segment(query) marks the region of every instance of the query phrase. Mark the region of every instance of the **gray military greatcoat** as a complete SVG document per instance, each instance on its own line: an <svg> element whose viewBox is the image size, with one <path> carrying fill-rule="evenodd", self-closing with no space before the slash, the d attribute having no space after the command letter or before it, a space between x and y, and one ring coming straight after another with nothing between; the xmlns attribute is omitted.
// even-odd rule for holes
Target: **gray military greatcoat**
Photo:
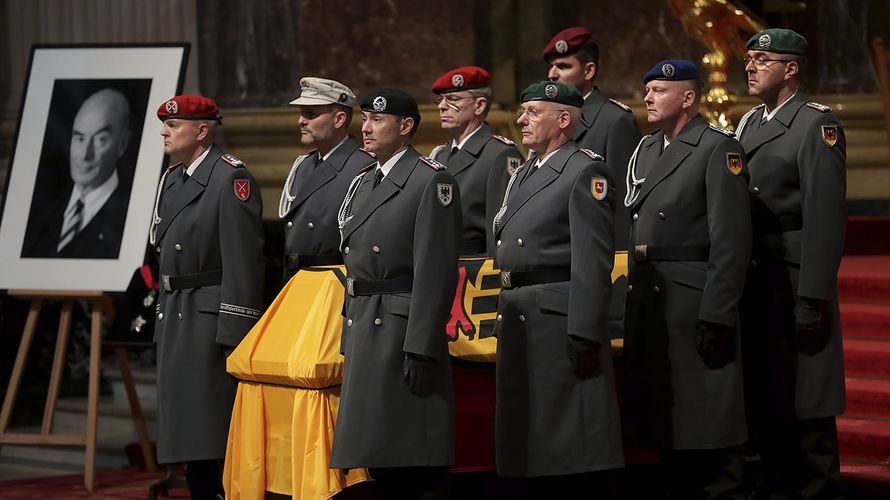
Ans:
<svg viewBox="0 0 890 500"><path fill-rule="evenodd" d="M440 466L452 464L454 454L454 397L445 327L448 320L457 284L461 221L459 192L455 180L441 165L421 156L411 146L373 190L374 169L369 169L357 180L344 205L342 253L349 278L362 281L414 277L411 292L347 296L341 346L345 359L340 404L330 464L335 468L423 466ZM405 352L434 358L436 376L430 396L421 397L410 393L404 370Z"/></svg>
<svg viewBox="0 0 890 500"><path fill-rule="evenodd" d="M749 411L784 419L804 419L841 415L845 406L843 355L836 278L842 254L846 222L846 145L844 131L837 117L825 106L812 102L800 91L779 109L771 120L761 125L764 106L757 106L746 118L739 137L747 155L751 176L750 191L754 241L754 253L743 303L743 318ZM823 313L823 328L815 351L805 352L794 337L794 305L799 296L821 300L828 304Z"/></svg>
<svg viewBox="0 0 890 500"><path fill-rule="evenodd" d="M657 131L640 142L631 178L643 182L630 190L632 222L625 332L625 353L627 376L624 402L625 434L630 444L673 449L714 449L739 445L747 440L739 335L736 336L736 359L720 369L708 369L697 350L696 339L698 321L710 322L739 330L738 304L741 299L750 249L751 236L746 172L742 147L729 133L712 129L700 115L692 119L662 153L664 133Z"/></svg>
<svg viewBox="0 0 890 500"><path fill-rule="evenodd" d="M455 154L451 154L451 142L436 148L431 155L432 158L446 165L449 173L455 177L460 188L463 226L462 237L464 244L461 255L477 254L481 252L466 249L468 247L483 247L486 254L493 257L497 251L490 231L493 218L501 206L506 185L511 172L522 164L523 158L512 141L499 136L494 135L489 125L484 123Z"/></svg>
<svg viewBox="0 0 890 500"><path fill-rule="evenodd" d="M285 266L289 254L292 262L299 263L299 256L307 257L339 255L340 234L337 225L337 212L349 185L360 169L377 162L372 156L360 148L356 140L348 136L330 155L326 160L322 160L317 151L313 151L295 161L282 193L278 214L285 222ZM288 279L296 271L293 267L285 272Z"/></svg>
<svg viewBox="0 0 890 500"><path fill-rule="evenodd" d="M158 253L162 286L157 311L156 329L158 384L158 462L165 463L224 458L237 381L226 373L226 353L238 344L260 316L264 278L262 204L259 187L243 163L213 145L208 155L189 178L184 177L185 165L169 169L163 181L157 214L160 219L153 227L155 249ZM200 273L202 285L175 289L177 281Z"/></svg>
<svg viewBox="0 0 890 500"><path fill-rule="evenodd" d="M495 222L499 264L503 270L512 272L556 268L570 269L571 280L501 290L494 333L498 337L496 423L497 470L500 475L526 477L569 474L622 467L623 461L620 424L607 326L613 252L613 218L615 195L606 164L595 154L580 150L574 142L568 142L534 172L534 160L529 160L514 176L505 207ZM568 354L569 333L600 344L599 359L602 371L589 379L578 379Z"/></svg>

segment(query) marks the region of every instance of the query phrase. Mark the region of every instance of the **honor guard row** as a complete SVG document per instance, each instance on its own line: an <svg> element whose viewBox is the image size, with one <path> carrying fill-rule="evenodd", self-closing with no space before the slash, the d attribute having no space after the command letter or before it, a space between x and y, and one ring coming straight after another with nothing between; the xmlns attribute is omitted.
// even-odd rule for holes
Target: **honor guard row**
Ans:
<svg viewBox="0 0 890 500"><path fill-rule="evenodd" d="M498 474L519 478L524 496L546 497L556 490L613 499L617 491L613 470L623 466L622 445L657 447L666 490L676 498L743 498L744 444L750 440L765 467L758 494L796 496L805 490L835 495L839 481L835 416L844 411L843 376L836 285L844 229L845 141L842 126L827 107L809 101L798 86L807 42L791 30L769 29L750 38L746 63L749 93L764 101L744 117L736 134L710 126L698 112L703 82L694 62L662 60L644 76L647 121L660 128L642 139L630 110L597 90L598 48L585 28L570 28L557 34L542 52L550 67L547 80L526 87L516 123L532 156L525 162L513 142L494 134L485 121L493 99L488 71L469 65L446 72L432 84L441 125L451 139L424 158L411 144L421 118L415 98L398 89L381 89L361 99L361 144L347 133L358 99L346 85L310 76L300 81L300 141L314 150L295 159L280 198L279 216L285 223L285 279L305 267L345 263L346 274L341 345L345 370L329 466L341 469L368 468L384 498L447 497L447 467L454 459L454 395L445 329L457 284L458 255L487 255L497 260L502 285L493 335L497 336L496 445ZM260 192L244 164L212 143L221 118L215 102L199 96L177 96L160 106L165 152L178 163L163 173L150 236L160 259L162 289L158 304L159 462L184 462L194 498L212 498L221 492L219 477L235 383L225 372L225 357L261 315L262 236ZM619 415L609 337L625 329L625 408ZM613 289L611 277L614 250L628 248L629 277Z"/></svg>

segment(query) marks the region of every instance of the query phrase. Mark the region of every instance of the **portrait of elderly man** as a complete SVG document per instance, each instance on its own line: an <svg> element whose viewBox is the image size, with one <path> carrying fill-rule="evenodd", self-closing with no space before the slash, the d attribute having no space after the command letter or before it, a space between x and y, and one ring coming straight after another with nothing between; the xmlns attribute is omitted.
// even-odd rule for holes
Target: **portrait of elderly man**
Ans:
<svg viewBox="0 0 890 500"><path fill-rule="evenodd" d="M60 190L43 190L39 178L32 203L21 256L25 258L69 258L116 259L119 253L127 212L131 183L131 173L125 176L119 169L133 135L130 124L130 101L121 91L111 88L103 88L88 96L79 107L73 121L68 149L68 172L71 180ZM60 178L62 169L56 166L55 176ZM48 126L46 134L55 133L54 129ZM42 158L41 168L47 168Z"/></svg>

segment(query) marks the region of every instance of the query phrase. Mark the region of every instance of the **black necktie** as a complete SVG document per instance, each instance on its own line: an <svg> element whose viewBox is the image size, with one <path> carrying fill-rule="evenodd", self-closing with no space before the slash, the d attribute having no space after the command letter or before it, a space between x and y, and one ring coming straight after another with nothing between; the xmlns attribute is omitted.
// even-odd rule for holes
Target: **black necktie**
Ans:
<svg viewBox="0 0 890 500"><path fill-rule="evenodd" d="M456 146L453 146L450 153L449 159L453 158L457 153L459 150L460 149Z"/></svg>
<svg viewBox="0 0 890 500"><path fill-rule="evenodd" d="M376 188L380 183L384 176L382 169L378 167L375 171L375 175L373 183L372 190Z"/></svg>

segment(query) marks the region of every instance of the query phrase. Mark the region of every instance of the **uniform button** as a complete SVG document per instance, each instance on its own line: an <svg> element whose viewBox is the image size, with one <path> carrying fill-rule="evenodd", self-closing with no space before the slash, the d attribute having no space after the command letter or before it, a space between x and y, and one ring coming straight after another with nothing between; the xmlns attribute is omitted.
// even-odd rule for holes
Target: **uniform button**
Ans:
<svg viewBox="0 0 890 500"><path fill-rule="evenodd" d="M314 223L310 222L307 225L310 230L314 229Z"/></svg>
<svg viewBox="0 0 890 500"><path fill-rule="evenodd" d="M660 219L664 219L666 218L666 214L665 216L664 212L660 212L659 211L658 216Z"/></svg>
<svg viewBox="0 0 890 500"><path fill-rule="evenodd" d="M162 247L158 246L154 249L156 249L156 253L160 253L161 252L161 248Z"/></svg>
<svg viewBox="0 0 890 500"><path fill-rule="evenodd" d="M755 260L751 260L751 267L752 267L756 268L758 265L757 261Z"/></svg>
<svg viewBox="0 0 890 500"><path fill-rule="evenodd" d="M374 323L376 326L380 326L383 323L381 318L375 318Z"/></svg>
<svg viewBox="0 0 890 500"><path fill-rule="evenodd" d="M164 315L163 314L162 312L159 312L157 316L158 320L162 320Z"/></svg>
<svg viewBox="0 0 890 500"><path fill-rule="evenodd" d="M638 220L639 216L639 214L635 213L634 213L632 217L632 218L634 221Z"/></svg>
<svg viewBox="0 0 890 500"><path fill-rule="evenodd" d="M292 221L288 221L286 225L287 225L288 229L289 228L293 227L293 223Z"/></svg>
<svg viewBox="0 0 890 500"><path fill-rule="evenodd" d="M500 247L501 245L501 240L497 240L496 245L496 247Z"/></svg>
<svg viewBox="0 0 890 500"><path fill-rule="evenodd" d="M752 190L754 194L759 194L760 192L759 188L755 186Z"/></svg>
<svg viewBox="0 0 890 500"><path fill-rule="evenodd" d="M522 322L524 322L526 321L526 317L524 315L520 314L519 316L519 320Z"/></svg>
<svg viewBox="0 0 890 500"><path fill-rule="evenodd" d="M654 291L652 292L658 293L660 292L660 288L656 285L657 286L653 286L652 290Z"/></svg>
<svg viewBox="0 0 890 500"><path fill-rule="evenodd" d="M178 251L182 251L182 247L180 243L179 245L178 243L174 245L175 250Z"/></svg>
<svg viewBox="0 0 890 500"><path fill-rule="evenodd" d="M346 323L348 327L351 327L353 323L353 320L350 318L349 320L348 318Z"/></svg>
<svg viewBox="0 0 890 500"><path fill-rule="evenodd" d="M502 322L503 318L501 314L499 314L496 316L496 320L499 322Z"/></svg>
<svg viewBox="0 0 890 500"><path fill-rule="evenodd" d="M375 245L373 246L372 247L372 251L375 253L380 253L380 249L379 246Z"/></svg>
<svg viewBox="0 0 890 500"><path fill-rule="evenodd" d="M343 252L345 254L349 254L350 250L351 249L347 246L348 247L344 247Z"/></svg>
<svg viewBox="0 0 890 500"><path fill-rule="evenodd" d="M630 292L633 290L633 286L629 284L627 287L627 291Z"/></svg>
<svg viewBox="0 0 890 500"><path fill-rule="evenodd" d="M183 316L181 312L179 313L178 314L178 319L181 320L183 319Z"/></svg>
<svg viewBox="0 0 890 500"><path fill-rule="evenodd" d="M524 243L522 239L520 237L517 241L518 246L524 246Z"/></svg>

